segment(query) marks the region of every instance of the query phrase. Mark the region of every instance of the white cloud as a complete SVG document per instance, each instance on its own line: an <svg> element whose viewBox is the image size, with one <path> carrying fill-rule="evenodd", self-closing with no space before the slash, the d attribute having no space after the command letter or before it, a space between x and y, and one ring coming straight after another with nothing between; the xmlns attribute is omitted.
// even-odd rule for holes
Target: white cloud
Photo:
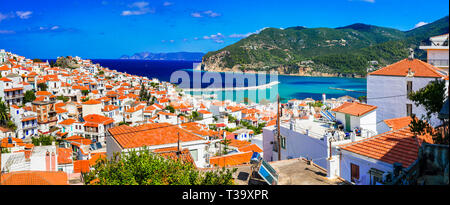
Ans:
<svg viewBox="0 0 450 205"><path fill-rule="evenodd" d="M149 4L150 3L146 2L142 1L143 2L134 2L133 4L129 5L131 8L135 8L134 7L142 9L143 8L147 7Z"/></svg>
<svg viewBox="0 0 450 205"><path fill-rule="evenodd" d="M170 6L174 4L173 2L169 2L167 1L163 3L163 6Z"/></svg>
<svg viewBox="0 0 450 205"><path fill-rule="evenodd" d="M10 30L0 30L0 34L14 34L15 32L16 31Z"/></svg>
<svg viewBox="0 0 450 205"><path fill-rule="evenodd" d="M196 18L200 18L203 17L200 13L196 12L192 13L191 12L191 16Z"/></svg>
<svg viewBox="0 0 450 205"><path fill-rule="evenodd" d="M174 43L174 40L170 40L170 43Z"/></svg>
<svg viewBox="0 0 450 205"><path fill-rule="evenodd" d="M30 11L16 11L16 15L21 19L27 19L31 17L32 12Z"/></svg>
<svg viewBox="0 0 450 205"><path fill-rule="evenodd" d="M50 30L54 30L59 29L59 26L54 26L50 28L52 29Z"/></svg>
<svg viewBox="0 0 450 205"><path fill-rule="evenodd" d="M429 23L424 22L420 22L418 23L413 27L416 28L417 28L425 25Z"/></svg>
<svg viewBox="0 0 450 205"><path fill-rule="evenodd" d="M165 43L167 41L165 40L161 40L162 43Z"/></svg>
<svg viewBox="0 0 450 205"><path fill-rule="evenodd" d="M126 10L122 11L121 15L124 16L137 15L141 15L149 13L154 13L155 11L155 10L148 7L149 3L147 2L144 1L140 2L135 2L127 6L131 8L137 8L134 10Z"/></svg>
<svg viewBox="0 0 450 205"><path fill-rule="evenodd" d="M214 12L211 10L206 10L208 11L199 12L195 12L191 13L191 16L196 18L200 18L205 16L213 18L216 17L221 16L221 14L219 13Z"/></svg>
<svg viewBox="0 0 450 205"><path fill-rule="evenodd" d="M245 38L253 34L257 34L261 32L263 30L269 27L265 27L263 28L258 30L254 32L250 32L245 34L232 34L227 37L231 38Z"/></svg>

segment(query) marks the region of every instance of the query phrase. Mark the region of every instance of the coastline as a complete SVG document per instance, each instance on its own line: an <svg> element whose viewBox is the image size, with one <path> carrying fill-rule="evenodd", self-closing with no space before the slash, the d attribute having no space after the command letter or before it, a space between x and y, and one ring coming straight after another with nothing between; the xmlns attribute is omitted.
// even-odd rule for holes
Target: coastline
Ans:
<svg viewBox="0 0 450 205"><path fill-rule="evenodd" d="M325 77L348 78L366 78L366 76L357 75L353 74L349 74L349 75L353 75L352 77L346 76L348 75L344 76L335 75L327 73L321 73L321 75L302 74L291 74L281 73L283 74L277 73L277 75L287 76L306 77ZM221 70L193 70L195 71L208 72L226 73L249 74L261 74L256 71L244 72L239 71ZM270 72L266 72L264 73L260 73L263 74L270 74Z"/></svg>
<svg viewBox="0 0 450 205"><path fill-rule="evenodd" d="M256 86L244 87L237 87L219 88L189 88L183 89L185 88L179 88L184 92L196 92L203 91L207 92L216 91L224 91L243 90L251 90L264 89L271 88L271 87L280 83L279 81L275 81L265 84Z"/></svg>

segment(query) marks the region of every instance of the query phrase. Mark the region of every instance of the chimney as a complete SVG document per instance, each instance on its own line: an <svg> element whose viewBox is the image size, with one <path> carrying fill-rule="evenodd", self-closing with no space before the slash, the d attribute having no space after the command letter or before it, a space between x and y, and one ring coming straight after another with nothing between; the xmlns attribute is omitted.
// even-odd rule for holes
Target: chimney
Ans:
<svg viewBox="0 0 450 205"><path fill-rule="evenodd" d="M411 60L415 59L414 58L414 50L411 48L409 48L409 55L408 59Z"/></svg>
<svg viewBox="0 0 450 205"><path fill-rule="evenodd" d="M49 153L47 150L45 158L46 166L46 171L50 171L50 158Z"/></svg>
<svg viewBox="0 0 450 205"><path fill-rule="evenodd" d="M56 157L54 152L52 152L51 155L51 171L56 171Z"/></svg>

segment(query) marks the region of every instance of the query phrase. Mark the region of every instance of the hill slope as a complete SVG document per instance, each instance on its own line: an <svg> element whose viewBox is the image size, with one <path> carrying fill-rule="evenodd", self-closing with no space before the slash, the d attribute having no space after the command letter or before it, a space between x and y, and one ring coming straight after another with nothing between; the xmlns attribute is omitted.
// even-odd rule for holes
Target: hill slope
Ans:
<svg viewBox="0 0 450 205"><path fill-rule="evenodd" d="M233 44L216 51L207 53L202 59L205 70L224 71L261 71L277 70L282 74L290 74L326 76L364 76L368 69L375 69L407 57L409 47L414 48L419 57L423 57L423 52L417 49L420 42L432 36L448 33L448 16L434 22L412 30L404 32L396 29L381 27L359 23L337 28L316 28L292 27L284 29L270 28L265 29L258 34L254 34Z"/></svg>

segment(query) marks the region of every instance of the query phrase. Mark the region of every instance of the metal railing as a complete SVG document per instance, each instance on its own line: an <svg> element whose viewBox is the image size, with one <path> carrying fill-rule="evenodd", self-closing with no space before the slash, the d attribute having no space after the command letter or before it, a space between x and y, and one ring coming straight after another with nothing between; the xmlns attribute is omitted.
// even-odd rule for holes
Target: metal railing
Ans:
<svg viewBox="0 0 450 205"><path fill-rule="evenodd" d="M430 64L434 66L441 67L448 67L449 65L449 59L429 59L426 61Z"/></svg>

